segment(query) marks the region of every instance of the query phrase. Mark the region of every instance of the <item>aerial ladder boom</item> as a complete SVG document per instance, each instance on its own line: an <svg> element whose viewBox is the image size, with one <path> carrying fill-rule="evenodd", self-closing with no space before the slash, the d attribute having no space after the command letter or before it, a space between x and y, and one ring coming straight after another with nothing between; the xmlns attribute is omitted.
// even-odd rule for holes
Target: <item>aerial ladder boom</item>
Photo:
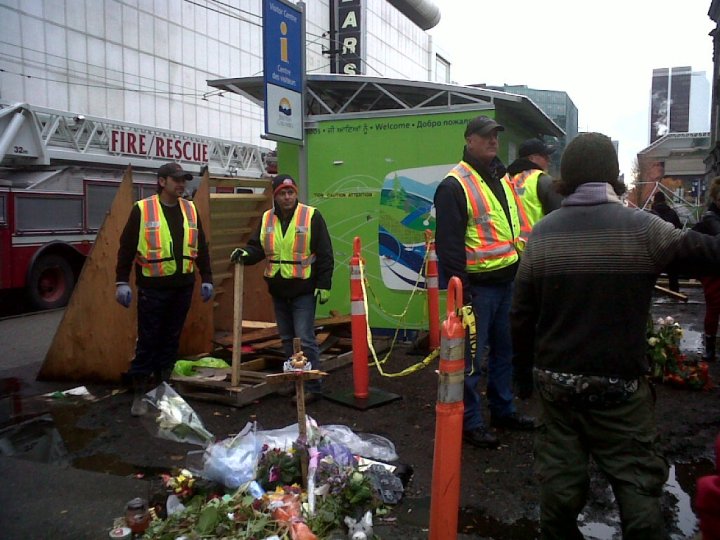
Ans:
<svg viewBox="0 0 720 540"><path fill-rule="evenodd" d="M190 172L198 174L203 166L207 165L211 175L258 178L266 174L265 159L272 149L249 144L79 114L20 103L0 102L0 166L15 168L46 166L60 162L88 165L108 165L153 170L169 160L180 162Z"/></svg>

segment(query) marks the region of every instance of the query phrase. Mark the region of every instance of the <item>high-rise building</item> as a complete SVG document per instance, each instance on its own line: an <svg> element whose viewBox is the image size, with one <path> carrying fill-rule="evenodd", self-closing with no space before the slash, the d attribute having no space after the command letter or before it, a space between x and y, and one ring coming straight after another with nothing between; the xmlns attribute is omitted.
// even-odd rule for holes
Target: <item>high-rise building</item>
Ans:
<svg viewBox="0 0 720 540"><path fill-rule="evenodd" d="M710 119L710 86L704 71L693 72L691 66L653 69L650 110L650 143L669 133L681 133L704 132L709 131Z"/></svg>

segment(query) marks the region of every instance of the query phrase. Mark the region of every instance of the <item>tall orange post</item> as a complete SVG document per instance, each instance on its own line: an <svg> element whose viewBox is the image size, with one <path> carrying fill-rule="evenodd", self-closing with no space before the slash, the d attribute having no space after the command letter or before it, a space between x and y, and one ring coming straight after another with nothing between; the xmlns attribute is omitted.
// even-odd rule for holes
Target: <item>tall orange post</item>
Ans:
<svg viewBox="0 0 720 540"><path fill-rule="evenodd" d="M365 306L360 267L361 261L361 241L359 236L354 238L353 247L353 253L350 263L351 322L351 327L353 350L354 397L358 399L367 399L369 394L369 379L368 356L369 352L367 340L367 316Z"/></svg>
<svg viewBox="0 0 720 540"><path fill-rule="evenodd" d="M449 281L447 300L447 318L442 327L440 355L438 395L436 409L436 424L431 499L429 540L448 540L457 538L458 513L460 492L462 431L464 406L463 401L465 332L456 310L462 307L462 284L458 277L454 277Z"/></svg>
<svg viewBox="0 0 720 540"><path fill-rule="evenodd" d="M435 249L435 244L430 230L426 230L426 242L428 253L426 268L426 286L428 302L429 330L429 348L431 352L437 349L440 345L439 308L439 295L437 255Z"/></svg>

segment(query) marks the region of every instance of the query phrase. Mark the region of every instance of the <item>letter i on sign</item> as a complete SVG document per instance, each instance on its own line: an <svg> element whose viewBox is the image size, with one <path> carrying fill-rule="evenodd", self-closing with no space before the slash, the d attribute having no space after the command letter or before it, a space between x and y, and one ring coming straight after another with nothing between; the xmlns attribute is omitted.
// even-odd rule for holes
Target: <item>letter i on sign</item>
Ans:
<svg viewBox="0 0 720 540"><path fill-rule="evenodd" d="M281 50L280 53L281 61L287 63L289 62L288 53L288 39L285 37L280 37L280 46ZM284 21L280 25L280 30L282 35L285 36L287 35L287 25Z"/></svg>

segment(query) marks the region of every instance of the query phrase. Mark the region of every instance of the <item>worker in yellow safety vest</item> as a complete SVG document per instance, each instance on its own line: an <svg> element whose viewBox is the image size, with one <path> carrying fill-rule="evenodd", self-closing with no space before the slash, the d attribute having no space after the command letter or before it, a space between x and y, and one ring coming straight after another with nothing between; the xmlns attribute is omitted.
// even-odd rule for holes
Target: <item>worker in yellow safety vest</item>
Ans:
<svg viewBox="0 0 720 540"><path fill-rule="evenodd" d="M279 335L282 341L285 356L289 358L293 353L293 338L297 337L301 339L303 353L314 369L318 368L319 350L315 335L315 319L316 303L325 304L329 301L334 261L331 239L325 221L317 209L299 202L297 184L289 174L279 174L273 178L272 185L274 201L274 207L264 213L260 225L254 232L245 247L235 249L230 256L232 262L250 265L265 261L264 275L273 303ZM322 397L321 380L309 380L304 402L308 404Z"/></svg>
<svg viewBox="0 0 720 540"><path fill-rule="evenodd" d="M489 346L487 398L493 427L521 430L533 430L533 418L518 414L514 403L511 336L509 314L513 283L523 245L520 235L519 199L506 176L505 167L498 157L498 133L505 128L490 117L482 115L471 120L464 131L465 145L462 159L438 186L434 199L436 222L436 248L441 278L446 281L455 276L462 280L464 303L471 306L475 318L476 342L474 353L466 346L465 367L463 439L471 445L483 448L496 448L499 444L497 437L486 427L481 408L481 394L478 389L485 350Z"/></svg>
<svg viewBox="0 0 720 540"><path fill-rule="evenodd" d="M547 173L550 165L551 155L555 152L555 148L546 144L538 138L525 140L519 147L518 158L508 166L507 173L522 203L521 209L521 235L525 241L535 223L550 212L559 208L563 198L556 190L554 179Z"/></svg>
<svg viewBox="0 0 720 540"><path fill-rule="evenodd" d="M158 169L157 194L139 201L134 205L121 236L116 269L116 301L127 309L132 301L132 290L129 284L133 263L136 269L137 301L137 340L135 354L128 373L133 382L134 397L130 412L134 417L147 413L147 404L143 398L150 378L154 374L156 383L169 380L176 359L180 336L193 296L196 265L202 278L201 295L204 302L209 301L213 293L212 275L208 247L198 213L193 202L183 198L187 181L193 178L176 163L166 163Z"/></svg>

